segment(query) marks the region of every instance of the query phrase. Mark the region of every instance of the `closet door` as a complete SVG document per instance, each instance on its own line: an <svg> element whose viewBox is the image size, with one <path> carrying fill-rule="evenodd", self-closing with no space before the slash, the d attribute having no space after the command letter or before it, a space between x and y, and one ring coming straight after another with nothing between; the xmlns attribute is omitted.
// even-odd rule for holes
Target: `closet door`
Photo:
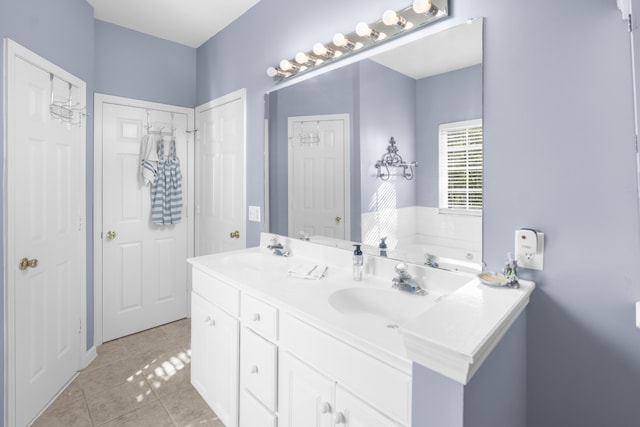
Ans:
<svg viewBox="0 0 640 427"><path fill-rule="evenodd" d="M102 107L102 189L103 311L103 342L183 318L187 315L187 289L188 276L186 260L188 256L188 232L186 209L188 205L186 186L188 173L187 150L187 114L145 109L118 104L104 103ZM183 178L182 198L183 206L182 219L179 223L170 225L157 225L151 222L151 210L150 187L143 182L139 170L141 139L150 130L146 127L151 125L152 137L160 138L152 132L164 133L165 151L168 155L172 129L176 140L177 156L180 160Z"/></svg>

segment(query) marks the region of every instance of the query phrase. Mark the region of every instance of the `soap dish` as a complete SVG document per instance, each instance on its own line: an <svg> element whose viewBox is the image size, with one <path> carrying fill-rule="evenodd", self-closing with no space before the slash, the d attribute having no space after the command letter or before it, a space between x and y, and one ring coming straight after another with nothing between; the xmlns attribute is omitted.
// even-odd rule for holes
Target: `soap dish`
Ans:
<svg viewBox="0 0 640 427"><path fill-rule="evenodd" d="M477 276L484 285L495 287L506 287L510 286L510 282L504 274L491 272L484 272L477 275Z"/></svg>

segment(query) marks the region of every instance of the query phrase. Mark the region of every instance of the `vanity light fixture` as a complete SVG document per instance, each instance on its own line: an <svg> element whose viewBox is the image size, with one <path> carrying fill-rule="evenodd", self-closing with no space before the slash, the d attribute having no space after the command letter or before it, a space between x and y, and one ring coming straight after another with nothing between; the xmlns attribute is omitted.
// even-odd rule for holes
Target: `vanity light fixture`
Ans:
<svg viewBox="0 0 640 427"><path fill-rule="evenodd" d="M382 16L382 21L385 25L390 26L396 26L400 28L405 28L407 25L407 20L403 17L399 15L393 10L386 10Z"/></svg>
<svg viewBox="0 0 640 427"><path fill-rule="evenodd" d="M311 52L298 52L293 59L285 59L281 61L278 67L269 67L267 75L278 81L290 78L316 68L330 63L338 59L389 40L395 37L417 29L429 23L448 15L448 0L414 0L411 5L399 11L387 10L379 21L371 23L361 22L357 24L354 32L348 34L336 33L332 39L334 47L329 47L330 43L316 43Z"/></svg>

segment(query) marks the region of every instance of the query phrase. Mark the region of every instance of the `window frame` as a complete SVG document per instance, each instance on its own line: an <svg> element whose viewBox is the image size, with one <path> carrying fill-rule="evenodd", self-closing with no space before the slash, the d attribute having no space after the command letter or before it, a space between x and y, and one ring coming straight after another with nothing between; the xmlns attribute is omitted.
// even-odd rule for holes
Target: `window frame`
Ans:
<svg viewBox="0 0 640 427"><path fill-rule="evenodd" d="M438 174L438 202L439 212L445 214L451 214L481 216L483 211L483 195L484 177L483 173L484 141L484 137L483 120L481 118L455 122L443 123L438 126L438 161L439 165ZM466 185L461 191L465 193L466 207L452 207L449 201L449 177L450 163L449 152L463 153L464 158L467 165L464 171L467 172L466 181ZM469 161L470 141L469 130L481 127L481 142L480 167L469 167ZM452 130L466 130L466 143L464 147L452 148L449 143L449 135ZM469 182L470 181L468 173L471 170L481 170L481 187L479 191L475 189L470 189ZM481 208L472 208L474 204L469 202L471 193L479 194ZM472 149L477 150L478 145L474 144Z"/></svg>

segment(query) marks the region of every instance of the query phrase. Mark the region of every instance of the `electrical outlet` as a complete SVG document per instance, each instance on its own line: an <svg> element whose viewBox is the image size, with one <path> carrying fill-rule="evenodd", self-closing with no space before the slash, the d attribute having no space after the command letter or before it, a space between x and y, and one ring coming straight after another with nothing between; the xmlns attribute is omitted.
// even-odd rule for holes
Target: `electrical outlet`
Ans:
<svg viewBox="0 0 640 427"><path fill-rule="evenodd" d="M249 221L256 222L260 222L261 220L261 214L260 207L258 206L249 206L248 209L248 216Z"/></svg>
<svg viewBox="0 0 640 427"><path fill-rule="evenodd" d="M515 231L515 257L518 267L537 270L543 270L544 246L544 233L534 231L530 229L521 229Z"/></svg>

